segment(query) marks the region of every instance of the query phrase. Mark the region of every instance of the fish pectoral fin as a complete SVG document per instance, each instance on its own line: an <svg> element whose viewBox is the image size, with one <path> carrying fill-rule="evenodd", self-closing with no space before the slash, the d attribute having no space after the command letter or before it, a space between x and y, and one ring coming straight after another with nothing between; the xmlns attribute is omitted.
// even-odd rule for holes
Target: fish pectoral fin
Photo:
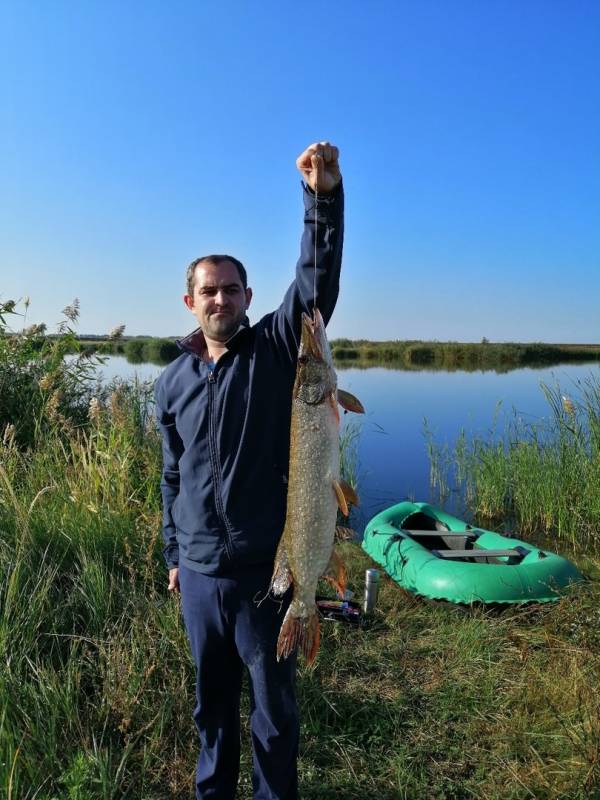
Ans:
<svg viewBox="0 0 600 800"><path fill-rule="evenodd" d="M347 574L345 566L339 555L333 549L328 566L322 577L325 580L335 589L342 600L344 599L347 585Z"/></svg>
<svg viewBox="0 0 600 800"><path fill-rule="evenodd" d="M332 484L334 492L335 492L339 508L342 514L346 517L349 515L349 511L343 489L339 481L334 480Z"/></svg>
<svg viewBox="0 0 600 800"><path fill-rule="evenodd" d="M348 527L338 525L335 529L335 541L357 541L359 537L356 531Z"/></svg>
<svg viewBox="0 0 600 800"><path fill-rule="evenodd" d="M285 547L283 536L282 535L277 551L275 561L273 574L271 580L270 589L275 596L282 596L289 588L293 583L293 575L290 568Z"/></svg>
<svg viewBox="0 0 600 800"><path fill-rule="evenodd" d="M337 402L347 411L351 411L355 413L365 413L365 410L361 402L351 393L338 388L337 391Z"/></svg>

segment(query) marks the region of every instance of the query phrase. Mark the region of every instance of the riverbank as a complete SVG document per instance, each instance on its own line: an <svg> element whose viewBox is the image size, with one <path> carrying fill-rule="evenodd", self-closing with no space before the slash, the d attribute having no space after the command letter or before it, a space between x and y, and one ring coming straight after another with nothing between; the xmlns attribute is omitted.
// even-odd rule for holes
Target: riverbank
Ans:
<svg viewBox="0 0 600 800"><path fill-rule="evenodd" d="M528 366L543 366L562 363L586 363L600 360L600 345L577 345L534 343L493 343L485 341L480 343L409 341L372 342L361 340L355 341L342 339L332 341L333 354L337 361L366 366L380 363L398 365L408 369L414 368L455 369L505 369Z"/></svg>
<svg viewBox="0 0 600 800"><path fill-rule="evenodd" d="M407 341L380 342L361 340L338 339L331 342L332 351L337 364L342 368L346 366L369 367L379 365L388 365L398 369L487 369L505 370L528 366L536 367L567 363L592 363L600 361L600 345L589 344L497 343L486 342L478 343ZM114 342L107 337L81 338L78 345L85 350L102 354L124 355L132 363L150 362L165 365L178 356L180 352L173 338L140 337L124 337Z"/></svg>
<svg viewBox="0 0 600 800"><path fill-rule="evenodd" d="M124 355L130 363L152 363L160 365L167 365L181 354L174 338L138 337L121 337L117 340L112 340L106 337L98 337L98 340L83 339L79 340L79 346L84 352L97 353L101 355Z"/></svg>

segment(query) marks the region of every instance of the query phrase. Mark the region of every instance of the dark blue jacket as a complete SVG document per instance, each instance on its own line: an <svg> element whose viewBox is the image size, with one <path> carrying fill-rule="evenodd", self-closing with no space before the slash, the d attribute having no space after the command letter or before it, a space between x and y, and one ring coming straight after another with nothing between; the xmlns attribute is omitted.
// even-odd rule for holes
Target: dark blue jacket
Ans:
<svg viewBox="0 0 600 800"><path fill-rule="evenodd" d="M212 373L198 351L198 330L178 343L183 353L163 371L155 387L157 418L163 437L163 475L162 480L164 553L168 568L181 564L207 574L226 574L246 565L272 562L285 523L292 392L303 311L313 311L315 234L315 196L304 188L304 227L295 278L280 307L253 326L245 326L228 342L228 351L219 359ZM317 304L326 323L332 315L338 294L343 235L343 191L341 185L331 194L317 199Z"/></svg>

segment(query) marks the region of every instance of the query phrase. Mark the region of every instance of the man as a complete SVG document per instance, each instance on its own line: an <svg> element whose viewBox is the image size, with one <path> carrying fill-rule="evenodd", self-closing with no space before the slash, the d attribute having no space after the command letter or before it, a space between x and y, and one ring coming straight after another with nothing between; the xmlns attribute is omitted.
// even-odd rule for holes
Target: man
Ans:
<svg viewBox="0 0 600 800"><path fill-rule="evenodd" d="M202 742L196 776L196 799L233 800L238 780L240 747L239 705L243 667L248 669L251 704L251 728L254 762L253 785L256 800L294 800L297 796L297 757L299 728L295 694L295 658L276 661L276 640L290 596L282 604L266 597L276 550L284 526L292 394L303 311L313 312L316 256L316 303L327 324L337 300L343 236L343 195L337 148L324 141L309 146L295 162L304 179L304 228L295 278L280 307L250 328L246 314L252 298L242 263L230 256L214 255L198 259L190 264L185 302L200 327L178 344L184 353L163 371L156 385L157 418L163 435L164 554L169 570L169 591L181 591L183 615L197 671L195 721Z"/></svg>

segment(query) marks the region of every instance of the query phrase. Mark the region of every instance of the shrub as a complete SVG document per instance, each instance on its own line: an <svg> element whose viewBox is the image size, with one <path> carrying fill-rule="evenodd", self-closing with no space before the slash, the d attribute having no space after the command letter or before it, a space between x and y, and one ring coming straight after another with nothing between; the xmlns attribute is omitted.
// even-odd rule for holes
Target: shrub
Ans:
<svg viewBox="0 0 600 800"><path fill-rule="evenodd" d="M36 325L16 331L9 325L9 318L22 316L25 320L29 301L23 302L24 314L20 314L14 301L0 303L0 436L8 435L7 430L20 447L32 446L37 437L45 435L49 428L73 429L87 421L88 406L92 393L96 366L102 360L88 350L81 351L74 328L79 316L79 303L77 299L62 311L64 318L58 327L58 334L51 337L46 335L46 325Z"/></svg>
<svg viewBox="0 0 600 800"><path fill-rule="evenodd" d="M333 357L340 360L351 359L357 359L361 356L357 349L348 347L335 347L333 350Z"/></svg>
<svg viewBox="0 0 600 800"><path fill-rule="evenodd" d="M127 360L132 363L141 363L144 359L144 346L145 344L144 340L134 339L136 340L130 339L125 344L124 350Z"/></svg>
<svg viewBox="0 0 600 800"><path fill-rule="evenodd" d="M409 347L406 352L406 359L409 364L432 364L435 360L435 352L433 348L429 346L420 344L416 344Z"/></svg>
<svg viewBox="0 0 600 800"><path fill-rule="evenodd" d="M180 355L180 351L175 342L169 339L150 339L145 343L144 354L146 360L160 364L165 364L170 362Z"/></svg>

